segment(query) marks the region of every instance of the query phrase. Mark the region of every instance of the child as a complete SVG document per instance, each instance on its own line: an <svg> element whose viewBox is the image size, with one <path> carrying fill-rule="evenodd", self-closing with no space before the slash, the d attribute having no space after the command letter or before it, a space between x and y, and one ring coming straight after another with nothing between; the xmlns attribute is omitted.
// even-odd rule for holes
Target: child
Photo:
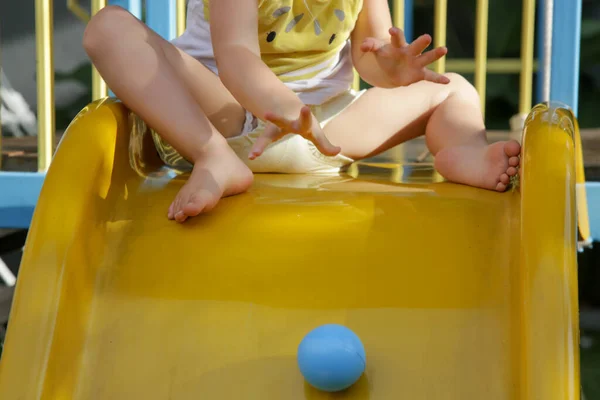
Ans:
<svg viewBox="0 0 600 400"><path fill-rule="evenodd" d="M447 54L445 47L423 52L432 42L426 34L407 44L401 30L392 27L387 0L190 0L188 6L188 26L186 32L172 43L165 41L126 11L117 7L107 7L92 18L84 34L84 47L107 84L122 101L160 134L157 148L165 162L193 164L191 175L168 209L168 218L181 222L215 207L220 198L244 192L251 186L254 172L321 173L336 172L353 161L372 156L424 133L429 150L435 156L435 167L447 180L490 190L504 191L518 167L520 147L516 141L488 144L478 96L473 87L461 76L453 74L439 75L425 68ZM359 93L352 91L353 66L373 88Z"/></svg>

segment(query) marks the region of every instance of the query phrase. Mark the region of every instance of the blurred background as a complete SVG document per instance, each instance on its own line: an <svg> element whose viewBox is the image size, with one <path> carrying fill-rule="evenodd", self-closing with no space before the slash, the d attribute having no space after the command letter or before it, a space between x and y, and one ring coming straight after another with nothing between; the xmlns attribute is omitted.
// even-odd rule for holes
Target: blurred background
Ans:
<svg viewBox="0 0 600 400"><path fill-rule="evenodd" d="M1 0L0 5L0 57L2 97L1 119L3 140L2 169L12 171L36 171L36 111L37 107L36 80L34 1ZM64 1L54 1L56 91L56 121L57 135L61 134L73 118L91 99L91 65L81 45L81 40L85 25L68 10ZM586 172L588 181L600 181L600 0L584 0L581 39L581 58L579 120L582 130ZM583 386L586 399L600 399L600 246L597 242L594 247L579 253L579 275L581 314L581 354ZM519 58L521 49L521 0L490 0L488 45L488 58ZM519 96L519 74L495 74L487 76L486 123L491 130L509 132L509 119L518 112ZM447 40L449 51L448 59L474 58L475 0L451 0L449 4ZM16 277L26 230L0 230L0 260ZM433 32L433 0L414 0L414 15L413 36ZM0 341L6 326L12 290L0 291ZM463 74L472 81L472 74Z"/></svg>

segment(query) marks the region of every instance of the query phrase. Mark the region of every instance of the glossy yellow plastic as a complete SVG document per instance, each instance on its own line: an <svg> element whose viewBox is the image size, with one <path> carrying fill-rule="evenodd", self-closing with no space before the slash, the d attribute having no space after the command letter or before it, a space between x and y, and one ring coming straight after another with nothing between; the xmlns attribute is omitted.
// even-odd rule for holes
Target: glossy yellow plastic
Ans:
<svg viewBox="0 0 600 400"><path fill-rule="evenodd" d="M537 106L532 112L526 125L523 144L520 235L521 239L519 283L521 287L520 309L521 341L520 361L522 385L520 392L522 399L579 399L579 340L576 253L577 249L576 168L575 124L570 112L563 109L549 109L545 106Z"/></svg>
<svg viewBox="0 0 600 400"><path fill-rule="evenodd" d="M539 107L532 112L525 131L521 190L499 193L446 183L426 164L404 164L399 160L357 163L343 176L261 175L248 193L223 200L213 212L180 225L166 220L167 207L186 177L161 166L146 136L138 135L146 126L115 101L95 102L77 117L62 140L45 182L28 238L16 292L5 350L0 365L0 398L4 400L268 399L524 399L579 399L576 262L575 163L572 117L566 111ZM352 389L336 395L320 393L305 383L296 365L296 348L305 334L325 322L345 324L361 337L367 352L367 372Z"/></svg>

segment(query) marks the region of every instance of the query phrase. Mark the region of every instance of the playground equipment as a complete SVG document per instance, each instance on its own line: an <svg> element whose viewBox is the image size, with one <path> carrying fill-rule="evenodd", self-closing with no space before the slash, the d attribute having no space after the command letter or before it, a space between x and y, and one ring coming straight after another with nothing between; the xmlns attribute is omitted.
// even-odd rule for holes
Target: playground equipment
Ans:
<svg viewBox="0 0 600 400"><path fill-rule="evenodd" d="M579 45L581 17L581 0L538 0L538 39L537 63L533 56L535 16L535 0L523 0L522 50L520 59L487 59L487 44L488 0L478 0L475 60L457 59L442 60L435 65L437 71L451 70L460 73L475 72L475 84L482 98L485 98L486 74L495 73L521 73L521 83L519 111L512 124L515 129L522 129L524 118L531 109L533 70L539 70L537 103L550 100L559 101L569 106L577 116L578 98ZM4 190L0 192L0 227L25 228L29 226L42 183L52 157L55 127L54 118L54 82L52 0L36 0L36 21L38 104L38 173L0 173L0 185ZM173 38L185 29L185 0L146 0L145 21L149 26L167 39ZM412 38L413 0L394 0L393 12L395 24L405 29L407 38ZM435 46L446 45L446 20L448 0L435 0L434 42ZM92 12L96 12L108 3L120 5L128 9L136 16L142 18L142 0L91 0ZM108 89L98 74L93 72L93 100L105 97L108 93ZM67 4L74 14L84 21L90 18L76 0L67 0Z"/></svg>
<svg viewBox="0 0 600 400"><path fill-rule="evenodd" d="M576 161L578 153L576 121L568 109L540 106L532 111L524 133L522 186L517 191L501 194L441 182L430 166L422 164L358 163L343 177L260 175L250 193L223 200L214 212L182 226L167 220L163 212L186 178L164 168L148 142L130 142L131 134L138 139L147 127L116 100L100 100L82 111L65 135L46 178L27 241L0 370L0 398L134 399L199 398L319 399L327 397L305 384L296 364L296 350L302 338L315 327L331 322L348 326L362 339L369 358L365 375L341 399L431 398L454 399L579 399L576 257Z"/></svg>
<svg viewBox="0 0 600 400"><path fill-rule="evenodd" d="M536 62L533 56L535 16L535 0L523 0L523 15L522 50L520 59L487 59L487 42L488 0L477 0L477 22L475 60L456 59L442 60L434 67L439 71L450 70L461 73L475 72L475 84L482 98L485 98L486 74L501 73L521 73L520 106L512 125L517 130L522 129L524 118L531 108L533 71L538 69L538 84L537 103L551 100L563 102L577 115L578 98L579 44L581 17L581 0L538 0L538 17L537 30L540 37ZM38 173L0 173L0 185L4 190L0 191L0 227L25 228L29 226L42 183L52 157L55 126L54 121L54 82L52 0L36 0L36 22L38 102ZM153 29L170 40L185 29L185 0L146 0L145 21ZM394 0L393 12L395 24L405 29L407 38L412 38L413 0ZM446 43L446 19L448 0L435 0L434 43L437 47ZM108 3L120 5L128 9L136 16L142 18L142 0L92 0L92 13L96 12ZM108 95L108 89L98 74L93 72L93 100L100 99ZM67 5L74 14L84 21L90 18L76 0L67 0Z"/></svg>
<svg viewBox="0 0 600 400"><path fill-rule="evenodd" d="M215 211L181 226L166 220L164 211L186 177L163 166L146 137L147 126L116 99L106 98L106 87L96 75L94 89L96 100L79 113L65 134L51 164L48 144L53 133L51 54L51 1L37 0L41 105L40 122L40 171L36 187L23 175L0 175L0 183L16 196L16 185L31 189L31 207L45 178L29 232L0 370L0 398L140 399L195 398L319 399L328 397L305 383L296 365L296 350L303 336L319 325L335 323L347 326L360 337L370 358L364 376L347 392L338 396L349 399L580 399L576 253L578 235L582 243L590 241L580 139L576 116L576 88L554 80L576 81L580 3L563 0L545 3L573 30L552 35L552 54L541 54L550 65L540 63L551 103L532 107L533 26L523 30L522 81L521 111L529 115L524 125L521 187L508 193L496 193L442 182L430 165L396 158L354 164L346 175L332 177L259 175L251 192L223 200ZM159 1L146 0L148 24L168 38L181 13L170 12L168 23L152 26L153 8ZM485 37L479 35L475 65L478 90L485 88ZM436 45L443 45L447 1L436 0ZM478 0L478 35L486 34L487 0ZM410 10L397 0L394 15L399 27L409 18ZM534 24L534 1L524 0L524 22ZM0 193L0 211L7 202L5 191ZM11 197L14 211L24 198ZM160 1L173 12L177 2ZM104 5L95 0L93 11ZM443 72L444 62L434 67Z"/></svg>

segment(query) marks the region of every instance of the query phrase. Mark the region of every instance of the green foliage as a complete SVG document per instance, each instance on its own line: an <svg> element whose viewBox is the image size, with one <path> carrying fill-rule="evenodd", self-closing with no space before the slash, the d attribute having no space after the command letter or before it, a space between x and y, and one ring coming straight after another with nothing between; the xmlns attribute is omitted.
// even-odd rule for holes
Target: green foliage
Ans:
<svg viewBox="0 0 600 400"><path fill-rule="evenodd" d="M600 399L600 332L585 332L584 334L588 339L592 345L581 350L581 371L582 389L586 400L596 400Z"/></svg>

